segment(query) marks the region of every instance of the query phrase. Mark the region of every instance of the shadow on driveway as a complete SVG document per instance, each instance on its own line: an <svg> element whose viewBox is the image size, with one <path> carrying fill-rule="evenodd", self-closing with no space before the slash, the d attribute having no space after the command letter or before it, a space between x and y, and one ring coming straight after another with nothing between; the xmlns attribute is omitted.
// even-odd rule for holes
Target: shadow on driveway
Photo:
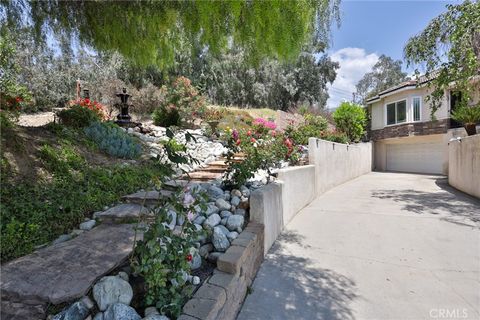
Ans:
<svg viewBox="0 0 480 320"><path fill-rule="evenodd" d="M458 224L465 224L471 226L468 222L474 222L479 228L480 216L480 200L470 196L452 187L448 183L447 178L443 177L439 178L431 178L441 190L428 192L411 189L397 190L376 190L372 191L372 197L382 199L389 199L402 204L402 210L417 214L425 214L442 215L441 219L447 221Z"/></svg>
<svg viewBox="0 0 480 320"><path fill-rule="evenodd" d="M308 249L302 243L303 236L293 232L284 232L278 239L270 251L259 272L255 281L255 290L247 297L242 310L237 319L241 320L280 319L292 320L307 319L346 319L355 319L349 304L356 298L355 289L355 283L348 278L332 270L320 268L313 265L313 261L306 257L289 253L288 246L293 246Z"/></svg>

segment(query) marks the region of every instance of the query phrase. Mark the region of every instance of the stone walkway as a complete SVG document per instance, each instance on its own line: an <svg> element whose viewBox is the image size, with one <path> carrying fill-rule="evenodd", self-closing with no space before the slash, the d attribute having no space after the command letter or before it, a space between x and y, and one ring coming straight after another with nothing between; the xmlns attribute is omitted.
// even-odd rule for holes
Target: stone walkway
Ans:
<svg viewBox="0 0 480 320"><path fill-rule="evenodd" d="M444 177L408 174L380 173L375 172L360 177L335 188L322 195L295 216L271 249L260 269L237 320L300 320L399 319L480 319L480 201L451 188Z"/></svg>

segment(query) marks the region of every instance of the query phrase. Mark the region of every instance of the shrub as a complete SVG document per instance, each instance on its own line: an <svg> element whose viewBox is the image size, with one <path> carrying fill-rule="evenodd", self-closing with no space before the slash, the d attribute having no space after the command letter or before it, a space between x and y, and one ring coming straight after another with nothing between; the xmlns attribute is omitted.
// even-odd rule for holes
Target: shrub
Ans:
<svg viewBox="0 0 480 320"><path fill-rule="evenodd" d="M335 122L337 129L345 133L351 142L357 142L361 139L365 132L365 128L367 121L367 116L365 111L363 107L359 105L349 102L342 102L333 114L333 118Z"/></svg>
<svg viewBox="0 0 480 320"><path fill-rule="evenodd" d="M132 94L132 102L134 105L134 109L135 113L144 114L150 114L155 111L156 108L164 102L167 91L166 86L158 87L150 83L145 86Z"/></svg>
<svg viewBox="0 0 480 320"><path fill-rule="evenodd" d="M305 115L305 123L297 127L292 126L288 126L285 130L285 135L289 137L293 140L295 144L304 145L308 145L308 139L311 137L321 138L323 133L327 128L327 120L321 116L317 116L309 114Z"/></svg>
<svg viewBox="0 0 480 320"><path fill-rule="evenodd" d="M463 106L452 112L452 119L459 122L463 124L476 124L480 122L480 104L476 106Z"/></svg>
<svg viewBox="0 0 480 320"><path fill-rule="evenodd" d="M70 101L70 107L57 113L57 115L60 119L64 125L76 128L81 128L89 125L94 122L102 120L106 120L107 117L105 111L105 107L99 103L95 101L91 101L90 99L80 99L79 101Z"/></svg>
<svg viewBox="0 0 480 320"><path fill-rule="evenodd" d="M342 132L336 131L325 131L320 134L319 138L330 141L340 143L346 144L350 141L349 140L346 134Z"/></svg>
<svg viewBox="0 0 480 320"><path fill-rule="evenodd" d="M183 77L178 77L169 88L167 88L165 99L154 112L153 116L154 124L163 126L178 125L182 124L186 125L190 124L197 115L202 111L205 106L205 102L204 98L200 96L198 92L191 84L190 79Z"/></svg>
<svg viewBox="0 0 480 320"><path fill-rule="evenodd" d="M86 136L95 142L100 149L113 156L128 159L133 159L139 157L142 150L140 144L136 142L134 138L130 136L116 124L108 123L94 122L88 127L84 129Z"/></svg>

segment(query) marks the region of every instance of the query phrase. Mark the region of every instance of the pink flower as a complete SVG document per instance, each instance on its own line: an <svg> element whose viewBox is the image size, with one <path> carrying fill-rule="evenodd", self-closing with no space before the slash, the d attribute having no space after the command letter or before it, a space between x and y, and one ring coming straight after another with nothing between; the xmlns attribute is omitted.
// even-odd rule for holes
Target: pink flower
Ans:
<svg viewBox="0 0 480 320"><path fill-rule="evenodd" d="M192 211L189 211L187 214L187 218L190 222L194 219L194 215Z"/></svg>
<svg viewBox="0 0 480 320"><path fill-rule="evenodd" d="M239 134L237 130L233 130L232 133L232 137L234 140L238 140L239 136Z"/></svg>

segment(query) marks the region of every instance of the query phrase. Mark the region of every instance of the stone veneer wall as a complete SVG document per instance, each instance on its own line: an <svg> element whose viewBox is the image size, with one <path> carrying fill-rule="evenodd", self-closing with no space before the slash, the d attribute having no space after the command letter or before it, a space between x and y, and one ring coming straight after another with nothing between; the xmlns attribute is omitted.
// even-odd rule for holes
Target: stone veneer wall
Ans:
<svg viewBox="0 0 480 320"><path fill-rule="evenodd" d="M409 123L399 125L389 126L382 129L376 130L372 130L370 134L373 141L376 141L384 139L401 137L405 137L413 135L422 135L439 134L446 133L449 127L449 119L441 119L443 120L431 121L427 122Z"/></svg>
<svg viewBox="0 0 480 320"><path fill-rule="evenodd" d="M251 284L263 259L264 253L264 225L251 221L244 230L232 243L225 253L219 257L214 274L206 281L202 285L184 307L182 315L177 320L231 320L235 319L239 311L247 293L247 289Z"/></svg>

